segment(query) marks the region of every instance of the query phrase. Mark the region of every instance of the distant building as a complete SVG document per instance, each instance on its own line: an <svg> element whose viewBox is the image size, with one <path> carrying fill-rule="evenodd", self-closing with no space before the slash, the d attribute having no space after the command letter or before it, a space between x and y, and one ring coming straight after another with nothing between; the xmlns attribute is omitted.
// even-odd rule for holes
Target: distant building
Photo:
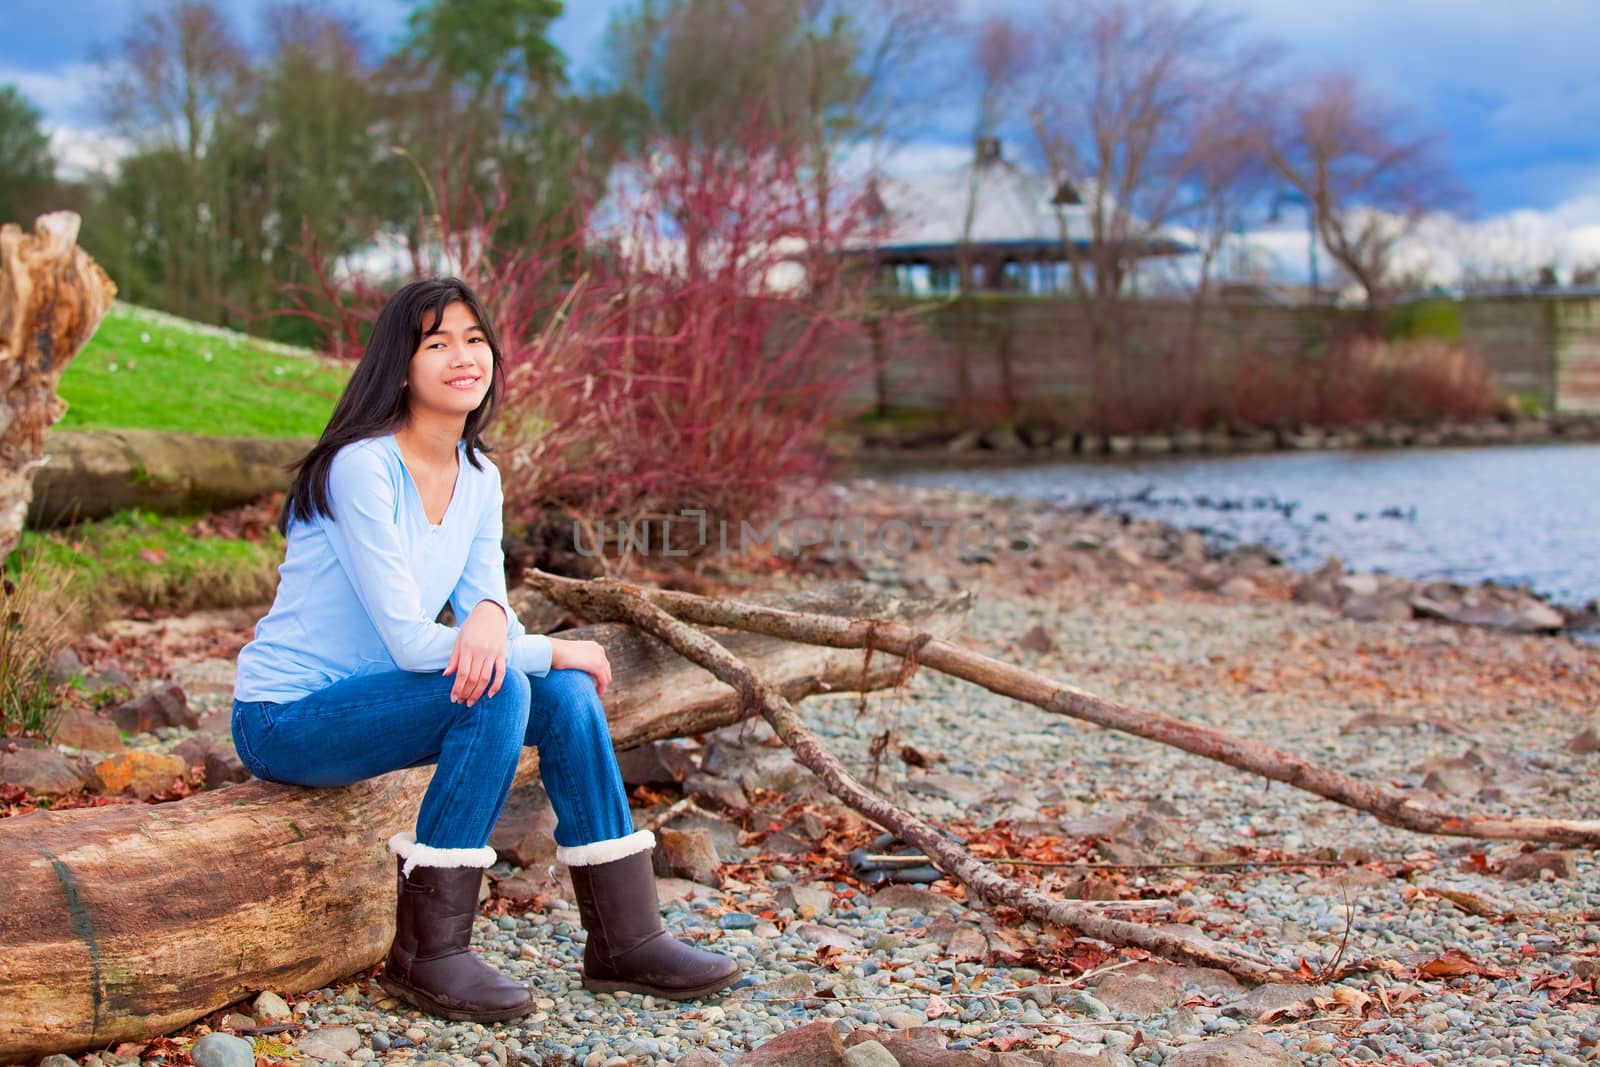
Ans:
<svg viewBox="0 0 1600 1067"><path fill-rule="evenodd" d="M998 138L979 139L972 162L950 173L910 179L876 179L871 190L872 208L883 231L872 252L888 289L919 293L953 293L961 290L960 270L968 270L970 289L1044 293L1071 290L1067 241L1085 262L1092 246L1092 222L1084 201L1093 194L1066 181L1031 173L1004 158ZM1195 251L1191 245L1159 232L1144 239L1125 242L1125 259L1180 255ZM1145 227L1134 218L1128 230L1137 232Z"/></svg>

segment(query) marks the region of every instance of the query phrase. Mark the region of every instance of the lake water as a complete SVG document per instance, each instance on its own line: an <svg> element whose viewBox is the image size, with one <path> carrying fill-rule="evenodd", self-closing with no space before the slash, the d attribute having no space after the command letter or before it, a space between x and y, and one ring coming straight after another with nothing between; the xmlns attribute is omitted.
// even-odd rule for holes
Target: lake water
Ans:
<svg viewBox="0 0 1600 1067"><path fill-rule="evenodd" d="M1273 453L1217 457L1133 457L1020 467L880 473L878 479L927 486L947 486L1082 505L1095 502L1107 510L1200 530L1218 544L1254 542L1270 545L1293 567L1312 570L1334 554L1350 569L1472 584L1487 579L1529 586L1558 603L1577 606L1600 596L1600 445L1542 445L1518 447Z"/></svg>

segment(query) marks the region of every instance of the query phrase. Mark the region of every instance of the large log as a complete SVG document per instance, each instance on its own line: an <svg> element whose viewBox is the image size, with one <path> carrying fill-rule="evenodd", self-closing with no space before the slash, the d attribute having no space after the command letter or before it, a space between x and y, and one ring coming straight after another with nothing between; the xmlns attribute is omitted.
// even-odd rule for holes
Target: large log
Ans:
<svg viewBox="0 0 1600 1067"><path fill-rule="evenodd" d="M312 439L272 439L245 437L217 437L143 429L101 431L59 431L51 434L45 452L47 461L34 477L28 523L36 529L101 518L123 509L141 508L161 514L192 515L244 505L271 491L287 489L291 479L286 467L303 456L316 442Z"/></svg>
<svg viewBox="0 0 1600 1067"><path fill-rule="evenodd" d="M34 813L0 821L0 865L9 899L0 912L0 1062L161 1035L262 989L290 992L312 989L371 966L385 954L393 934L394 870L383 844L392 833L410 827L432 770L420 767L338 789L312 790L254 781L163 804ZM752 715L733 689L656 641L624 626L602 623L561 634L601 641L614 669L605 700L614 743L619 749L650 740L699 733ZM762 635L708 631L740 659L756 665L790 701L815 692L877 689L895 684L899 658L875 656L864 674L860 652L804 646ZM845 615L866 611L948 636L960 629L972 605L970 593L941 599L905 599L861 587L837 586L825 590L755 599L796 610ZM518 779L536 773L536 753L528 750Z"/></svg>
<svg viewBox="0 0 1600 1067"><path fill-rule="evenodd" d="M44 446L49 429L64 413L67 405L55 392L61 373L97 329L117 290L107 274L76 244L80 220L73 212L56 212L38 217L31 235L10 223L0 226L0 559L10 554L19 541L29 508L33 473L44 461Z"/></svg>

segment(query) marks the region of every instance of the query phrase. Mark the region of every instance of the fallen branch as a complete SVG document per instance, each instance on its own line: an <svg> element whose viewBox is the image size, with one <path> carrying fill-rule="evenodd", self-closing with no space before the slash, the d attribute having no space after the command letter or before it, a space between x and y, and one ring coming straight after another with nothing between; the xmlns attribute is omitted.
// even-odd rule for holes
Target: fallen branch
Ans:
<svg viewBox="0 0 1600 1067"><path fill-rule="evenodd" d="M1414 805L1405 795L1313 763L1300 756L1156 712L1109 700L891 620L871 618L833 618L674 591L632 590L672 616L700 625L727 627L811 644L886 651L1049 711L1149 739L1277 781L1370 814L1384 823L1422 833L1485 839L1520 840L1600 849L1600 822L1463 815ZM546 594L565 604L587 603L580 582L535 572Z"/></svg>
<svg viewBox="0 0 1600 1067"><path fill-rule="evenodd" d="M1070 929L1114 945L1135 947L1181 962L1221 968L1247 981L1296 981L1295 973L1247 958L1231 949L1198 940L1189 940L1139 924L1109 918L1075 902L1058 901L1007 879L969 854L933 825L897 807L856 780L800 721L791 704L749 667L712 638L675 619L649 601L637 586L610 578L577 582L534 570L528 582L586 619L625 622L661 641L737 690L743 705L759 711L798 758L834 794L869 819L919 848L985 902L1009 906L1046 925Z"/></svg>
<svg viewBox="0 0 1600 1067"><path fill-rule="evenodd" d="M383 844L390 834L409 827L433 770L415 767L335 789L310 789L253 780L166 803L47 811L0 819L0 866L8 899L0 912L0 1064L159 1036L265 988L286 994L316 988L380 961L393 935L395 870ZM683 736L737 721L748 715L730 688L629 626L595 625L562 632L563 638L596 640L604 646L614 674L604 702L613 744L620 749L655 738ZM863 674L858 653L812 648L748 633L726 633L720 637L795 699L819 691L894 685L897 665L886 658ZM900 597L848 585L790 595L778 602L810 611L858 611L864 599L876 610L951 634L963 626L971 597ZM537 753L530 747L521 758L519 782L536 775Z"/></svg>

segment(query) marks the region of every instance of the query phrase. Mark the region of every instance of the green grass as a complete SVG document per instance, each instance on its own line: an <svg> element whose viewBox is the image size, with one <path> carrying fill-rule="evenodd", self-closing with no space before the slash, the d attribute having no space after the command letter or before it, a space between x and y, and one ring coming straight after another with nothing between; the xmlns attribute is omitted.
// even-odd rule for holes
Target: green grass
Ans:
<svg viewBox="0 0 1600 1067"><path fill-rule="evenodd" d="M102 520L53 531L25 531L18 549L6 560L6 571L15 574L23 557L61 566L70 573L66 595L79 599L92 619L100 621L116 610L135 605L155 611L186 611L260 604L272 598L284 549L283 538L274 529L264 541L195 536L187 531L196 519L162 516L143 510L122 511Z"/></svg>
<svg viewBox="0 0 1600 1067"><path fill-rule="evenodd" d="M317 437L327 423L351 368L310 354L296 355L236 333L217 336L152 317L136 308L117 303L107 315L94 336L62 374L58 391L70 406L56 430L149 429L210 435L288 438Z"/></svg>

